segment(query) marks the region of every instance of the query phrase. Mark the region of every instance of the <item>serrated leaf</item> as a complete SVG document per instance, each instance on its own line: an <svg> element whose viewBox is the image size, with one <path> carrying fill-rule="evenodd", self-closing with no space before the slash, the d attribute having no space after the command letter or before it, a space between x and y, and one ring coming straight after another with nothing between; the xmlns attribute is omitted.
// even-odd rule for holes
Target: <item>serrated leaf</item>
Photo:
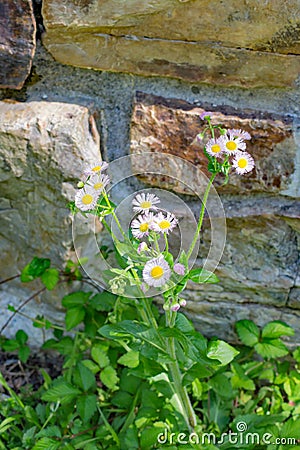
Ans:
<svg viewBox="0 0 300 450"><path fill-rule="evenodd" d="M17 341L22 345L23 345L27 342L28 338L28 336L26 332L22 330L19 330L17 331L15 336Z"/></svg>
<svg viewBox="0 0 300 450"><path fill-rule="evenodd" d="M30 281L36 278L41 276L50 266L50 259L46 258L42 258L34 257L31 262L27 265L25 267L22 271L21 274L21 281L24 282Z"/></svg>
<svg viewBox="0 0 300 450"><path fill-rule="evenodd" d="M114 396L111 401L112 404L121 408L123 408L128 409L131 405L133 401L133 396L127 392L123 391L118 391Z"/></svg>
<svg viewBox="0 0 300 450"><path fill-rule="evenodd" d="M236 330L239 337L243 344L252 347L259 341L260 332L259 329L253 321L245 319L246 320L241 320L236 322L235 327L236 325Z"/></svg>
<svg viewBox="0 0 300 450"><path fill-rule="evenodd" d="M139 352L130 350L128 353L127 353L123 355L118 359L118 363L119 363L130 368L134 368L138 366L139 364Z"/></svg>
<svg viewBox="0 0 300 450"><path fill-rule="evenodd" d="M107 312L112 310L114 308L117 297L115 294L105 291L104 292L95 294L90 300L90 305L98 311Z"/></svg>
<svg viewBox="0 0 300 450"><path fill-rule="evenodd" d="M68 309L65 318L66 328L68 331L75 327L84 320L85 315L85 311L84 307L75 307Z"/></svg>
<svg viewBox="0 0 300 450"><path fill-rule="evenodd" d="M78 398L76 405L80 416L84 422L88 422L94 414L97 409L97 397L94 393L89 395L84 395Z"/></svg>
<svg viewBox="0 0 300 450"><path fill-rule="evenodd" d="M54 382L52 387L42 395L42 399L46 401L55 402L59 401L63 404L70 402L74 397L78 396L81 392L78 388L75 387L71 384L66 381L62 380L56 380L58 381Z"/></svg>
<svg viewBox="0 0 300 450"><path fill-rule="evenodd" d="M30 348L27 346L21 346L18 351L18 356L21 362L26 363L30 355Z"/></svg>
<svg viewBox="0 0 300 450"><path fill-rule="evenodd" d="M81 305L84 305L88 299L90 295L91 294L86 292L80 291L78 291L67 295L63 297L62 301L62 305L66 308L70 308L77 307Z"/></svg>
<svg viewBox="0 0 300 450"><path fill-rule="evenodd" d="M294 331L290 326L283 322L278 320L279 321L274 321L267 323L264 327L262 331L262 337L264 338L275 339L280 337L284 335L287 336L293 336L295 332Z"/></svg>
<svg viewBox="0 0 300 450"><path fill-rule="evenodd" d="M191 269L187 276L192 281L199 284L206 283L215 283L219 282L219 280L217 276L213 273L209 271L202 268Z"/></svg>
<svg viewBox="0 0 300 450"><path fill-rule="evenodd" d="M300 439L300 434L299 419L294 420L291 418L286 422L285 422L281 430L280 435L281 437L288 438Z"/></svg>
<svg viewBox="0 0 300 450"><path fill-rule="evenodd" d="M258 354L267 359L273 359L277 358L282 357L288 354L289 352L286 346L278 339L267 339L262 342L255 345L254 347Z"/></svg>
<svg viewBox="0 0 300 450"><path fill-rule="evenodd" d="M107 366L102 370L100 374L100 378L103 384L110 389L114 390L118 387L116 386L119 380L116 371L113 367L109 366Z"/></svg>
<svg viewBox="0 0 300 450"><path fill-rule="evenodd" d="M239 354L239 351L238 351L233 347L225 342L221 340L219 340L209 341L207 354L208 358L218 360L223 365L225 365L232 361L237 354Z"/></svg>
<svg viewBox="0 0 300 450"><path fill-rule="evenodd" d="M103 368L109 365L110 363L110 361L107 355L100 346L95 345L92 347L91 354L91 355L94 361L98 364L100 368Z"/></svg>
<svg viewBox="0 0 300 450"><path fill-rule="evenodd" d="M48 268L41 276L41 280L45 287L49 290L53 290L54 288L57 284L59 280L59 272L57 269L53 268Z"/></svg>
<svg viewBox="0 0 300 450"><path fill-rule="evenodd" d="M47 427L38 432L36 436L39 438L44 437L61 437L62 433L61 434L61 430L58 426L54 425L50 425L52 426L47 426Z"/></svg>
<svg viewBox="0 0 300 450"><path fill-rule="evenodd" d="M58 450L60 447L61 443L47 437L44 437L38 441L32 449L33 450Z"/></svg>
<svg viewBox="0 0 300 450"><path fill-rule="evenodd" d="M74 378L73 380L76 385L77 386L84 391L87 391L96 385L96 382L94 374L81 362L78 362L78 363L74 372Z"/></svg>
<svg viewBox="0 0 300 450"><path fill-rule="evenodd" d="M233 362L232 365L233 376L231 378L231 383L234 388L244 389L249 390L255 390L255 385L253 381L244 373L242 366L235 362Z"/></svg>

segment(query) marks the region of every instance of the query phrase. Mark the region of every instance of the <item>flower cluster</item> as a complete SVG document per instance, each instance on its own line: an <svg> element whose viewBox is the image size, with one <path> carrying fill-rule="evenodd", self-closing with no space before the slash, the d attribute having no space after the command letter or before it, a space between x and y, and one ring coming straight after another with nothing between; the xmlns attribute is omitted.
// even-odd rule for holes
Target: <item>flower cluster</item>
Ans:
<svg viewBox="0 0 300 450"><path fill-rule="evenodd" d="M168 262L160 250L158 242L160 237L163 235L166 241L166 246L169 233L178 225L178 221L173 213L159 209L160 200L156 195L147 193L141 193L134 198L132 204L134 212L139 214L131 221L131 230L132 234L137 240L148 239L148 242L142 241L137 248L137 252L139 255L143 253L153 257L146 262L143 268L142 273L143 282L141 288L145 293L151 287L160 288L167 285L172 276L176 274L181 276L185 275L186 269L184 265L179 263Z"/></svg>
<svg viewBox="0 0 300 450"><path fill-rule="evenodd" d="M246 150L246 141L250 140L251 138L250 134L246 131L239 129L224 129L219 126L215 127L211 125L211 120L210 113L206 112L199 117L208 122L210 131L212 132L212 137L207 142L205 146L206 155L211 158L216 158L220 164L226 163L224 165L228 170L231 166L240 176L253 170L255 164L253 158ZM202 141L204 137L204 133L202 133L197 136L198 141ZM215 134L216 129L220 131L220 136L216 137Z"/></svg>
<svg viewBox="0 0 300 450"><path fill-rule="evenodd" d="M169 212L164 213L160 211L156 214L158 208L156 205L160 203L160 199L153 194L147 194L143 193L136 196L133 201L133 211L141 213L132 221L131 226L132 233L135 238L140 239L149 236L151 230L162 234L166 233L167 234L175 228L178 222L175 216Z"/></svg>
<svg viewBox="0 0 300 450"><path fill-rule="evenodd" d="M102 193L109 182L109 177L102 172L107 169L108 165L106 162L100 162L95 165L90 166L84 170L84 180L79 182L77 186L79 189L75 196L75 206L82 211L89 211L93 210L96 206L99 198Z"/></svg>

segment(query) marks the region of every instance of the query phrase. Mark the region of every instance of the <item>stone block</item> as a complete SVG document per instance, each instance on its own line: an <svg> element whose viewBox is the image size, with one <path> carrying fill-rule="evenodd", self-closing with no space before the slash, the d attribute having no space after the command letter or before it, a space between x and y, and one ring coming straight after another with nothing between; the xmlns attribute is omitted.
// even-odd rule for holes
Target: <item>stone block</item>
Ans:
<svg viewBox="0 0 300 450"><path fill-rule="evenodd" d="M18 103L0 102L0 182L2 198L0 219L1 249L1 274L3 278L11 276L20 271L33 256L48 257L60 267L62 263L70 254L72 243L70 213L66 204L74 198L74 187L86 163L100 159L99 138L94 121L87 108L73 104L38 102Z"/></svg>
<svg viewBox="0 0 300 450"><path fill-rule="evenodd" d="M35 37L36 27L33 12L32 0L1 0L0 9L0 88L6 88L21 89L30 72L36 45Z"/></svg>
<svg viewBox="0 0 300 450"><path fill-rule="evenodd" d="M233 0L224 2L196 0L182 2L178 0L131 1L121 0L84 0L43 0L43 15L46 32L43 42L54 58L63 63L84 67L121 72L129 72L144 75L158 75L179 78L194 82L201 82L224 85L255 86L294 86L300 72L299 41L299 20L300 9L298 0L288 0L283 6L280 0L258 4L257 0L250 0L243 3Z"/></svg>
<svg viewBox="0 0 300 450"><path fill-rule="evenodd" d="M212 123L221 125L227 129L231 128L242 129L250 133L252 138L247 144L247 150L252 154L255 161L255 169L250 173L243 176L232 174L228 185L222 186L224 179L219 175L215 183L218 188L218 192L236 194L256 192L279 193L295 196L300 195L299 168L297 164L299 149L297 145L297 130L294 129L292 121L285 118L268 115L263 115L254 111L244 110L239 113L227 107L214 107L212 115ZM137 93L133 109L131 125L131 154L147 152L155 153L166 153L186 159L192 163L207 175L206 167L207 161L203 151L204 143L197 142L196 135L202 131L207 124L199 118L205 109L181 100L163 98L149 94ZM152 185L162 185L178 192L192 194L199 181L196 172L190 174L189 186L184 186L165 177L164 179L155 175L144 176L143 180ZM159 161L156 165L155 156L145 156L144 167L144 173L149 169L159 169ZM180 164L176 163L176 167L170 168L170 176L181 173Z"/></svg>

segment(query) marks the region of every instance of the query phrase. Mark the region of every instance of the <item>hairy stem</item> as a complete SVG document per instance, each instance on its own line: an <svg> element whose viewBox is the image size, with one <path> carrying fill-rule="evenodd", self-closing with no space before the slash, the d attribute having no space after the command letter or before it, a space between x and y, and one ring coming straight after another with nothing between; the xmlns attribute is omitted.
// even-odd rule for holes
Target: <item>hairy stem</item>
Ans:
<svg viewBox="0 0 300 450"><path fill-rule="evenodd" d="M197 228L192 241L191 245L187 254L187 259L189 259L190 258L195 246L199 236L201 230L205 212L206 205L210 190L217 173L213 173L215 174L212 174L208 184L205 191L202 202L202 205L198 221Z"/></svg>

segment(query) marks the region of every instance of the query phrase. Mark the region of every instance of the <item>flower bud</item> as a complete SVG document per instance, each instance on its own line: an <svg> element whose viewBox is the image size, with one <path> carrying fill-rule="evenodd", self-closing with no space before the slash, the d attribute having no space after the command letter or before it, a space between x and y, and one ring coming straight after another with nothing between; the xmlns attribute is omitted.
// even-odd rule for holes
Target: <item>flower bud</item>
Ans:
<svg viewBox="0 0 300 450"><path fill-rule="evenodd" d="M180 305L179 303L175 303L171 305L171 311L176 312L180 309Z"/></svg>
<svg viewBox="0 0 300 450"><path fill-rule="evenodd" d="M84 183L81 181L80 180L77 184L78 189L79 188L83 188L84 187Z"/></svg>

